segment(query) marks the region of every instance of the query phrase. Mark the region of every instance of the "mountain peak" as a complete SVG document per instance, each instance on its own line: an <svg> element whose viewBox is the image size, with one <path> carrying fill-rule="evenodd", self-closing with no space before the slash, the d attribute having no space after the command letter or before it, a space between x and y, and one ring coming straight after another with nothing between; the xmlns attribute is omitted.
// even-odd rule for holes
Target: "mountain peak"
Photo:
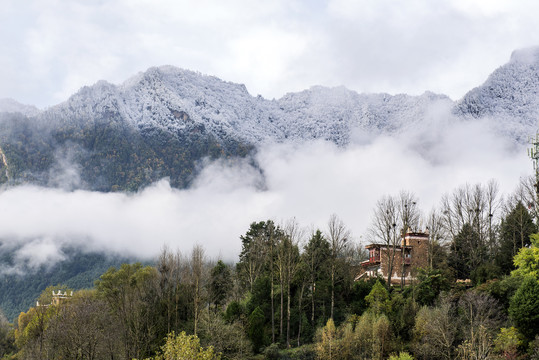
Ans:
<svg viewBox="0 0 539 360"><path fill-rule="evenodd" d="M498 132L509 135L521 142L526 140L527 135L536 127L539 116L539 62L539 47L533 47L515 50L512 54L509 62L495 70L483 84L468 92L458 103L454 111L458 114L477 118L488 117L491 121L492 126L496 128Z"/></svg>
<svg viewBox="0 0 539 360"><path fill-rule="evenodd" d="M513 51L510 59L510 63L520 63L528 65L534 64L539 62L539 46L535 46L537 47L532 47L520 49Z"/></svg>

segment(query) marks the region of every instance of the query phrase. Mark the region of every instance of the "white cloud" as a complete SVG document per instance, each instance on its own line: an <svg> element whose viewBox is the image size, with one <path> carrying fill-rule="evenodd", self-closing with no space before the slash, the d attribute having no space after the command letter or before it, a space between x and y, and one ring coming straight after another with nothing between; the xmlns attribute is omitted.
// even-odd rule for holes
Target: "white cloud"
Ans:
<svg viewBox="0 0 539 360"><path fill-rule="evenodd" d="M485 183L491 179L497 179L502 193L509 194L516 186L520 176L530 173L531 166L523 149L514 150L511 145L492 133L489 121L461 122L440 109L432 119L395 137L379 137L343 149L325 141L298 145L272 145L260 150L258 155L259 171L242 161L233 163L220 161L207 163L191 189L185 190L172 189L165 179L135 194L105 193L82 191L67 191L26 186L4 189L0 194L0 235L5 247L23 246L21 261L27 261L34 250L41 254L32 260L36 263L62 258L62 247L72 245L88 251L95 250L147 258L156 257L163 245L189 252L194 244L203 244L209 256L235 260L241 249L240 235L246 232L251 222L272 219L278 222L294 217L304 226L324 229L330 215L336 212L352 230L357 241L366 233L376 201L382 196L408 190L418 195L420 208L425 212L438 205L442 195L466 183Z"/></svg>
<svg viewBox="0 0 539 360"><path fill-rule="evenodd" d="M0 264L0 275L5 274L23 274L27 271L37 271L42 265L47 269L66 259L66 257L61 248L61 245L58 241L58 239L44 238L36 238L25 242L13 252L13 264Z"/></svg>

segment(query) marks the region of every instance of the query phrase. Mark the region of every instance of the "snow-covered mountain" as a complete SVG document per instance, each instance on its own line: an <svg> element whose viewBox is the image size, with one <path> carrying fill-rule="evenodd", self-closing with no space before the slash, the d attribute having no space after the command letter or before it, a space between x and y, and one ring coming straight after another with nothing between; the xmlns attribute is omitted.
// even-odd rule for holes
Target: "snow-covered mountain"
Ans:
<svg viewBox="0 0 539 360"><path fill-rule="evenodd" d="M520 142L525 142L528 136L535 132L539 123L539 47L514 51L508 63L495 70L481 86L475 88L466 94L455 106L455 114L469 118L488 118L499 133L512 137Z"/></svg>
<svg viewBox="0 0 539 360"><path fill-rule="evenodd" d="M41 116L52 121L57 120L70 121L74 118L92 118L97 114L116 113L129 124L139 129L160 129L173 133L183 133L197 125L218 139L227 138L239 139L254 145L264 142L301 141L316 139L325 139L344 146L349 142L351 133L356 129L378 133L392 132L421 120L430 106L439 102L452 102L447 96L426 93L418 97L405 95L371 94L360 94L342 87L334 88L316 87L297 93L290 93L278 100L268 100L250 95L245 86L223 81L217 78L169 66L149 68L118 86L102 81L90 87L85 87L66 102L48 110Z"/></svg>
<svg viewBox="0 0 539 360"><path fill-rule="evenodd" d="M382 134L389 135L428 125L440 108L451 109L455 121L487 119L494 130L519 142L524 142L528 135L535 131L539 114L539 48L515 51L509 62L495 71L484 84L472 90L456 103L446 96L427 92L419 96L379 94L360 94L342 87L330 88L318 86L296 93L290 93L277 100L251 96L245 86L224 81L214 77L170 66L154 67L136 75L119 85L101 81L92 86L84 87L66 101L44 111L7 101L0 102L0 146L5 158L0 164L3 181L33 181L48 185L55 184L50 178L60 162L72 163L80 172L85 187L101 190L134 189L165 176L169 177L176 186L187 186L196 172L196 162L205 157L244 157L262 144L270 142L302 142L321 139L345 146L362 138L358 133L372 138Z"/></svg>

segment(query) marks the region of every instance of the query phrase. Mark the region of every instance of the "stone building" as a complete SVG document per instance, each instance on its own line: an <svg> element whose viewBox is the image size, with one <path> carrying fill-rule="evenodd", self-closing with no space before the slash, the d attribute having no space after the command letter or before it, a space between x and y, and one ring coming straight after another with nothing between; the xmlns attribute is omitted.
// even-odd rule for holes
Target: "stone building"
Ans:
<svg viewBox="0 0 539 360"><path fill-rule="evenodd" d="M393 264L391 274L391 284L408 285L415 280L418 268L426 268L428 264L429 234L427 229L425 232L414 232L409 229L401 238L400 245L393 246L385 244L375 243L367 245L366 248L369 252L369 259L362 262L360 272L356 279L375 277L381 277L386 280L388 279L389 269L391 265L391 258L393 258Z"/></svg>

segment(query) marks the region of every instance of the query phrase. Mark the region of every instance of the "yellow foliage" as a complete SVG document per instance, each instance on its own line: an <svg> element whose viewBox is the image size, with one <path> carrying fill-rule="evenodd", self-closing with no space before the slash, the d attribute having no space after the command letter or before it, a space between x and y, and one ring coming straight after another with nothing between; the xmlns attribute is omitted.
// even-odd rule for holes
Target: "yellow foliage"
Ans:
<svg viewBox="0 0 539 360"><path fill-rule="evenodd" d="M176 336L173 331L167 336L167 340L165 344L161 349L162 353L158 355L153 359L158 360L220 360L220 354L216 354L211 346L204 350L200 345L200 341L196 335L187 335L183 332Z"/></svg>
<svg viewBox="0 0 539 360"><path fill-rule="evenodd" d="M321 335L321 341L318 342L316 346L316 351L319 359L324 360L328 360L337 359L337 354L338 352L336 348L337 344L337 333L334 321L330 318L327 322L326 327L322 328Z"/></svg>

